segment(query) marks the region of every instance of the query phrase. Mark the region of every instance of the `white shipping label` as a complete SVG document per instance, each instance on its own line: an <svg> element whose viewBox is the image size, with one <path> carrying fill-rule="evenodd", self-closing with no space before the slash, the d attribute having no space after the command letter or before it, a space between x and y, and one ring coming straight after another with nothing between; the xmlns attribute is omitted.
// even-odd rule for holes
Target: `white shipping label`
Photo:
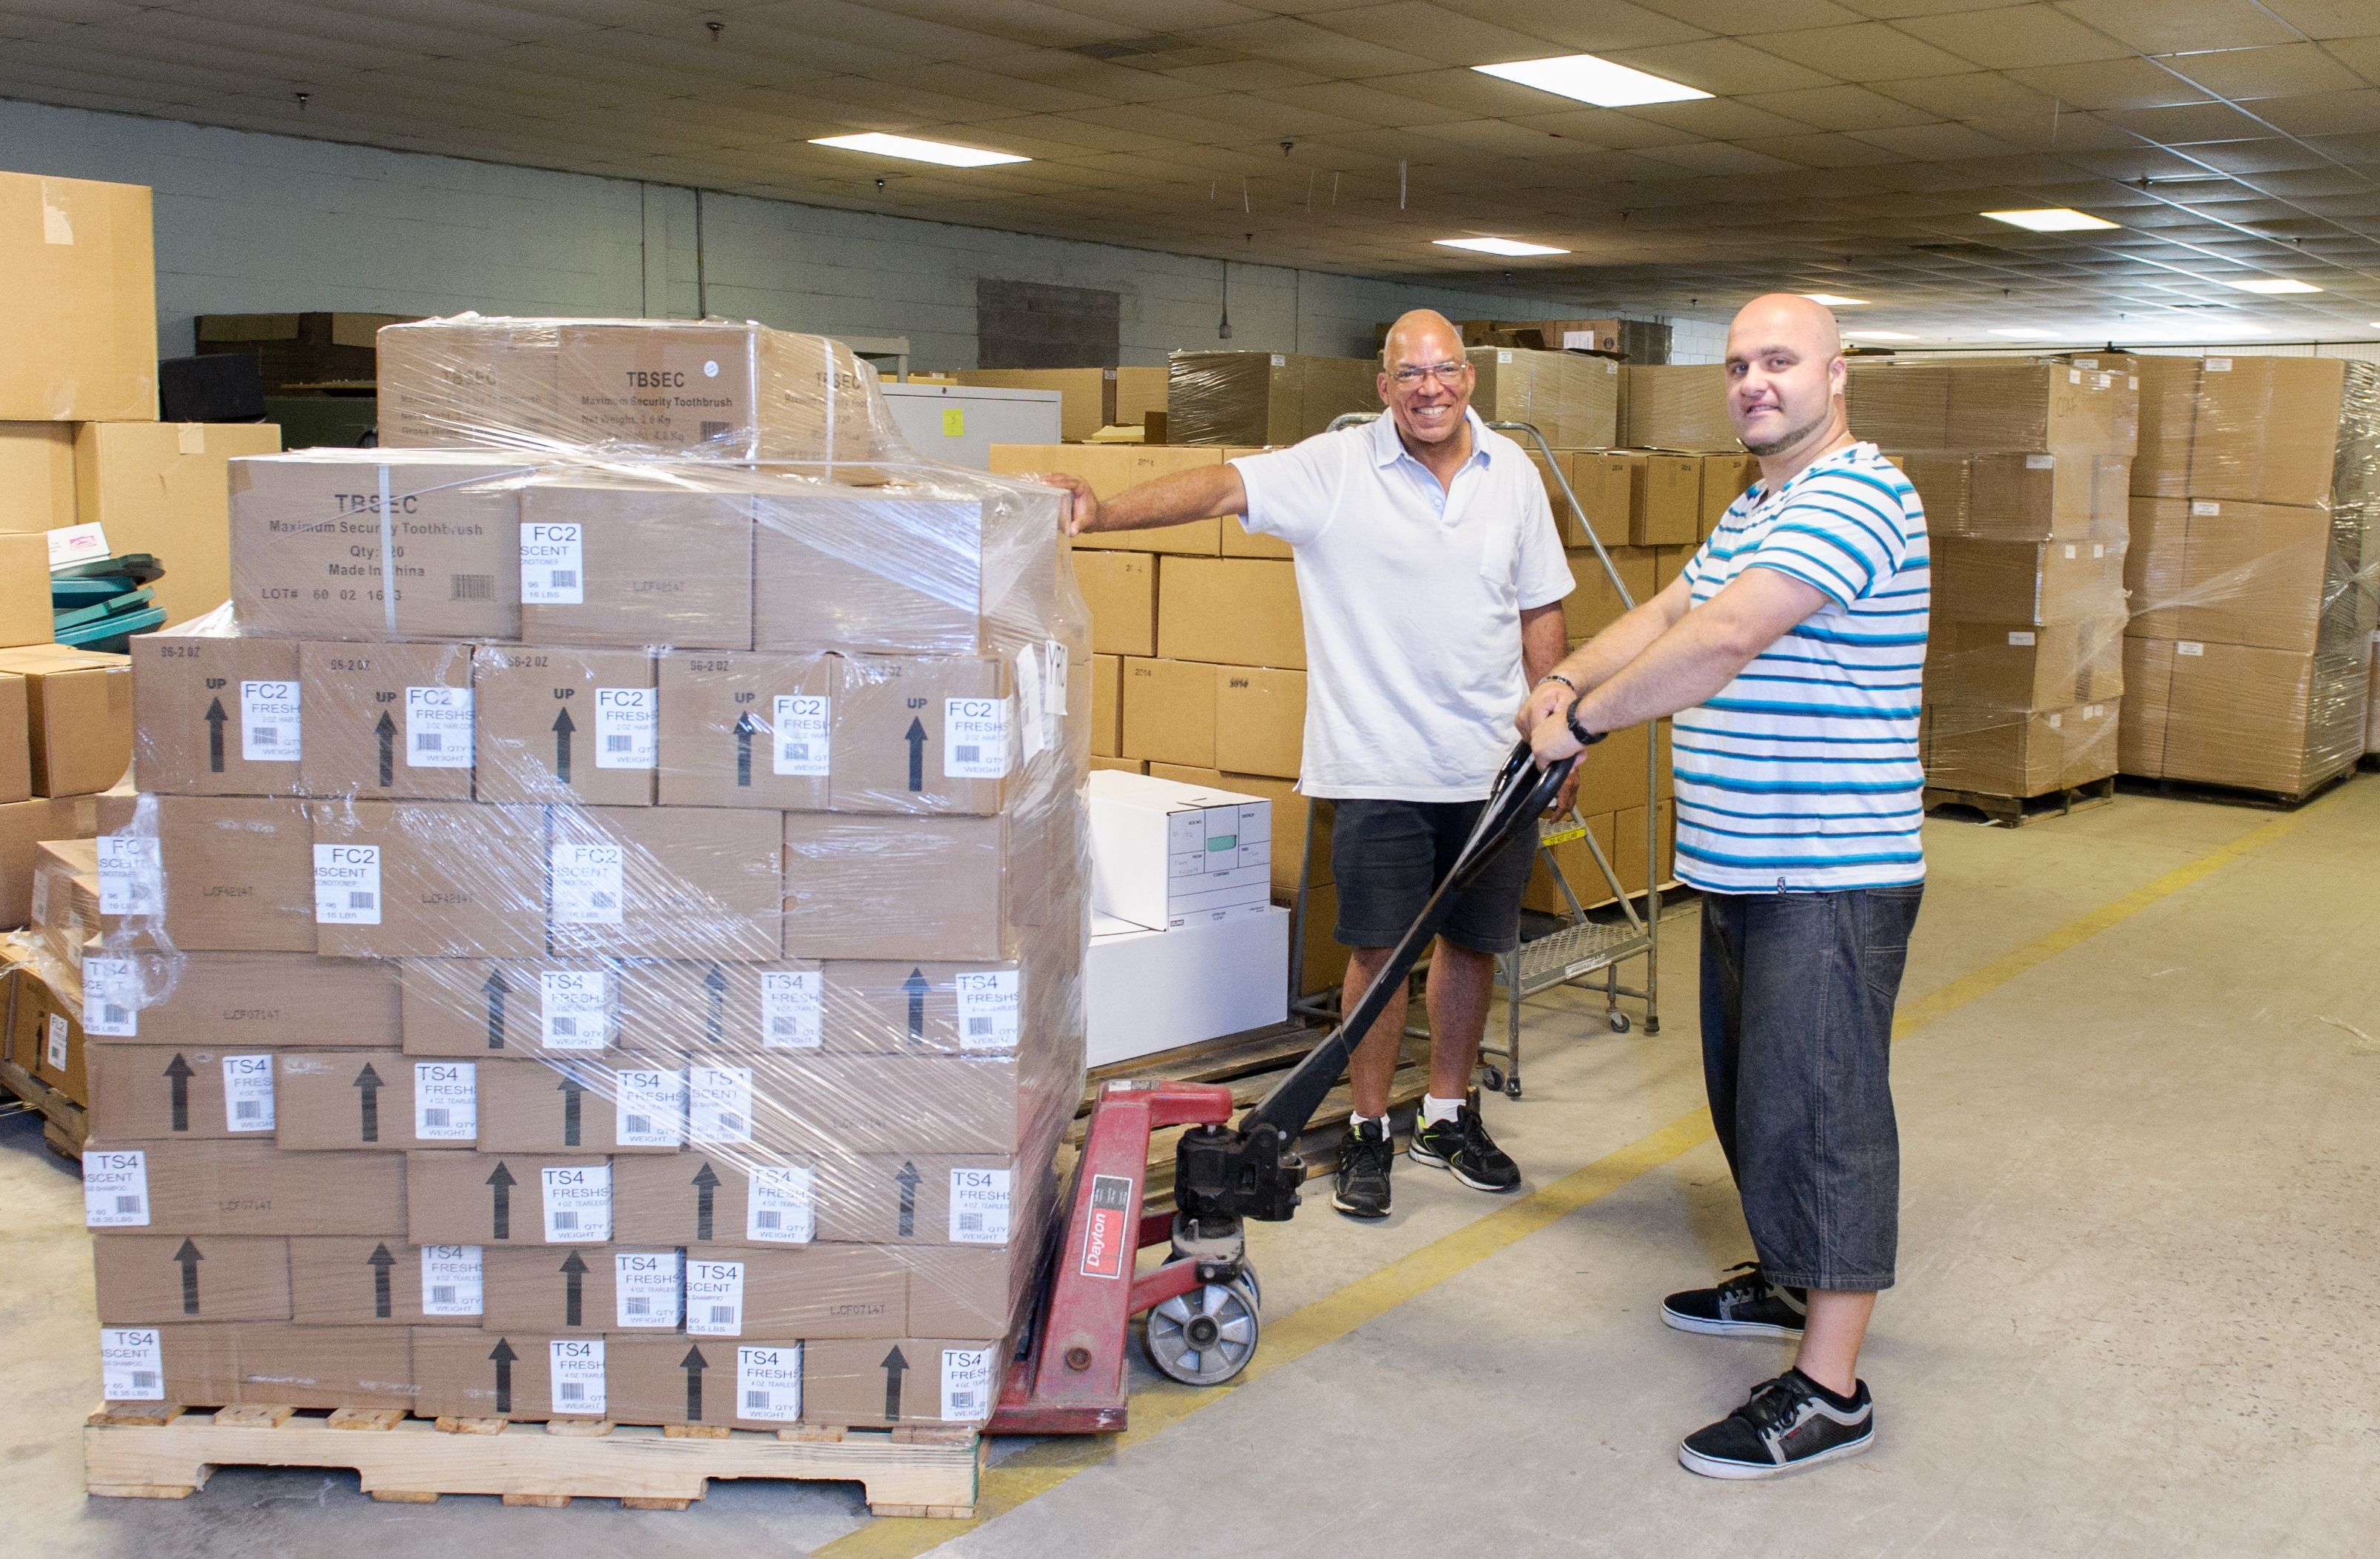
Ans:
<svg viewBox="0 0 2380 1559"><path fill-rule="evenodd" d="M47 924L50 890L54 873L37 870L32 885L30 904L30 923L36 926Z"/></svg>
<svg viewBox="0 0 2380 1559"><path fill-rule="evenodd" d="M543 1049L554 1051L590 1051L603 1049L613 1038L612 980L607 970L540 970L540 1041Z"/></svg>
<svg viewBox="0 0 2380 1559"><path fill-rule="evenodd" d="M82 1156L82 1175L86 1206L86 1226L95 1228L148 1226L151 1221L144 1150L86 1151Z"/></svg>
<svg viewBox="0 0 2380 1559"><path fill-rule="evenodd" d="M1020 970L1010 969L974 972L961 971L955 978L961 1050L971 1052L1006 1052L1015 1050L1019 1039Z"/></svg>
<svg viewBox="0 0 2380 1559"><path fill-rule="evenodd" d="M649 688L597 688L596 692L596 761L598 769L650 770L657 767L659 689Z"/></svg>
<svg viewBox="0 0 2380 1559"><path fill-rule="evenodd" d="M2192 517L2217 517L2220 512L2220 503L2214 501L2193 500L2191 505L2190 512Z"/></svg>
<svg viewBox="0 0 2380 1559"><path fill-rule="evenodd" d="M815 1236L815 1172L808 1166L754 1165L749 1172L746 1238L756 1242L777 1244L808 1244Z"/></svg>
<svg viewBox="0 0 2380 1559"><path fill-rule="evenodd" d="M474 697L472 688L441 686L406 688L405 758L407 767L430 769L471 769L474 760L473 721Z"/></svg>
<svg viewBox="0 0 2380 1559"><path fill-rule="evenodd" d="M2027 469L2054 469L2056 465L2056 456L2047 454L2030 454L2024 458Z"/></svg>
<svg viewBox="0 0 2380 1559"><path fill-rule="evenodd" d="M381 921L381 846L370 845L317 845L313 846L315 919L318 924L350 925L379 925Z"/></svg>
<svg viewBox="0 0 2380 1559"><path fill-rule="evenodd" d="M1039 654L1029 647L1016 660L1016 677L1019 733L1023 761L1029 762L1040 750L1050 745L1041 681L1043 663Z"/></svg>
<svg viewBox="0 0 2380 1559"><path fill-rule="evenodd" d="M2079 369L2070 368L2069 372L2070 383L2078 384L2082 383L2082 373Z"/></svg>
<svg viewBox="0 0 2380 1559"><path fill-rule="evenodd" d="M67 1018L62 1014L53 1012L47 1016L44 1058L47 1066L54 1071L64 1071L67 1066L70 1055L70 1029Z"/></svg>
<svg viewBox="0 0 2380 1559"><path fill-rule="evenodd" d="M736 1418L763 1422L793 1422L800 1417L802 1351L800 1344L784 1346L739 1346L736 1382L737 1398Z"/></svg>
<svg viewBox="0 0 2380 1559"><path fill-rule="evenodd" d="M2180 656L2200 657L2204 655L2205 646L2200 641L2176 641L2175 652Z"/></svg>
<svg viewBox="0 0 2380 1559"><path fill-rule="evenodd" d="M829 772L832 701L826 695L778 695L773 698L771 771L779 776L826 777Z"/></svg>
<svg viewBox="0 0 2380 1559"><path fill-rule="evenodd" d="M92 522L51 530L46 532L49 570L54 572L79 563L107 560L114 554L101 523Z"/></svg>
<svg viewBox="0 0 2380 1559"><path fill-rule="evenodd" d="M945 700L943 728L944 777L962 779L1001 779L1010 772L1010 699L954 698Z"/></svg>
<svg viewBox="0 0 2380 1559"><path fill-rule="evenodd" d="M164 1397L162 1333L157 1329L102 1328L103 1400L114 1402L163 1401Z"/></svg>
<svg viewBox="0 0 2380 1559"><path fill-rule="evenodd" d="M762 1043L766 1049L818 1049L821 1043L822 1010L822 973L817 970L762 971L761 975Z"/></svg>
<svg viewBox="0 0 2380 1559"><path fill-rule="evenodd" d="M474 1245L426 1246L420 1248L420 1271L423 1315L444 1317L478 1317L483 1313L482 1247Z"/></svg>
<svg viewBox="0 0 2380 1559"><path fill-rule="evenodd" d="M615 1254L615 1321L621 1328L675 1330L681 1318L683 1289L682 1256L676 1251L658 1252L621 1252Z"/></svg>
<svg viewBox="0 0 2380 1559"><path fill-rule="evenodd" d="M2106 546L2102 543L2094 543L2092 547L2092 556L2095 561L2103 560L2106 553Z"/></svg>
<svg viewBox="0 0 2380 1559"><path fill-rule="evenodd" d="M2046 716L2046 724L2049 729L2055 730L2062 728L2062 712L2051 712Z"/></svg>
<svg viewBox="0 0 2380 1559"><path fill-rule="evenodd" d="M555 1415L602 1417L607 1411L605 1378L605 1343L600 1339L553 1339L550 1344L551 1373L551 1408Z"/></svg>
<svg viewBox="0 0 2380 1559"><path fill-rule="evenodd" d="M624 920L624 852L618 846L554 843L549 852L552 920L564 923L620 925Z"/></svg>
<svg viewBox="0 0 2380 1559"><path fill-rule="evenodd" d="M295 680L257 680L240 682L238 697L242 759L248 761L298 762L301 755L300 685Z"/></svg>
<svg viewBox="0 0 2380 1559"><path fill-rule="evenodd" d="M615 1145L622 1147L676 1147L685 1143L686 1122L686 1086L685 1074L676 1070L620 1069L613 1074L616 1095Z"/></svg>
<svg viewBox="0 0 2380 1559"><path fill-rule="evenodd" d="M2030 630L2013 630L2008 633L2008 642L2010 646L2028 647L2036 645L2036 634Z"/></svg>
<svg viewBox="0 0 2380 1559"><path fill-rule="evenodd" d="M1010 1200L1012 1171L1006 1169L954 1168L950 1172L948 1237L952 1244L1006 1245L1010 1231Z"/></svg>
<svg viewBox="0 0 2380 1559"><path fill-rule="evenodd" d="M983 1419L990 1416L993 1347L947 1348L942 1350L941 1418L947 1421L970 1421Z"/></svg>
<svg viewBox="0 0 2380 1559"><path fill-rule="evenodd" d="M583 605L583 528L577 524L523 522L520 527L520 569L523 604L542 605Z"/></svg>
<svg viewBox="0 0 2380 1559"><path fill-rule="evenodd" d="M88 1036L137 1038L140 1000L140 981L135 963L129 958L104 957L87 955L83 960L84 996L82 1020Z"/></svg>
<svg viewBox="0 0 2380 1559"><path fill-rule="evenodd" d="M272 1133L276 1127L273 1054L264 1053L222 1056L222 1066L226 1132L233 1134Z"/></svg>
<svg viewBox="0 0 2380 1559"><path fill-rule="evenodd" d="M686 1330L688 1335L740 1336L743 1329L745 1262L687 1260L686 1282Z"/></svg>
<svg viewBox="0 0 2380 1559"><path fill-rule="evenodd" d="M749 1067L696 1066L689 1067L686 1077L687 1117L687 1142L696 1145L748 1143L752 1136L753 1070Z"/></svg>
<svg viewBox="0 0 2380 1559"><path fill-rule="evenodd" d="M1046 641L1048 709L1052 720L1053 734L1050 745L1056 746L1055 731L1062 723L1058 717L1062 717L1068 711L1070 666L1070 652L1064 644L1053 639Z"/></svg>
<svg viewBox="0 0 2380 1559"><path fill-rule="evenodd" d="M2078 550L2076 544L2066 543L2063 550L2064 557L2068 560L2075 560L2078 556Z"/></svg>
<svg viewBox="0 0 2380 1559"><path fill-rule="evenodd" d="M609 1165L541 1168L544 1239L547 1243L602 1243L611 1239L612 1217L611 1172Z"/></svg>
<svg viewBox="0 0 2380 1559"><path fill-rule="evenodd" d="M414 1068L415 1137L419 1141L474 1141L478 1135L476 1102L476 1062L417 1062Z"/></svg>
<svg viewBox="0 0 2380 1559"><path fill-rule="evenodd" d="M158 915L163 913L163 879L160 843L154 836L101 835L97 840L101 914L108 916Z"/></svg>
<svg viewBox="0 0 2380 1559"><path fill-rule="evenodd" d="M2208 372L2227 372L2232 371L2232 359L2226 357L2208 357L2203 359L2203 369Z"/></svg>

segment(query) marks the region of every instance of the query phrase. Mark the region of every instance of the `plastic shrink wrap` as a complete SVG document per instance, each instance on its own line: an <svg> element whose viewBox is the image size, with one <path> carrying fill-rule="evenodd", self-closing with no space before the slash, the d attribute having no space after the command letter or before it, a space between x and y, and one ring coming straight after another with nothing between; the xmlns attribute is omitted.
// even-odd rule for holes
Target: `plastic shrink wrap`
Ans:
<svg viewBox="0 0 2380 1559"><path fill-rule="evenodd" d="M1170 355L1167 392L1168 442L1180 445L1286 445L1324 431L1339 414L1378 411L1378 360L1255 351L1174 352Z"/></svg>
<svg viewBox="0 0 2380 1559"><path fill-rule="evenodd" d="M1082 1087L1088 634L1053 490L926 463L900 443L868 370L834 342L745 325L460 318L381 333L386 451L314 452L234 463L233 607L136 645L136 796L107 798L91 861L58 865L90 920L24 952L51 961L95 1080L85 1178L111 1400L407 1407L418 1414L739 1425L980 1422L990 1411L1055 1208L1054 1149Z"/></svg>

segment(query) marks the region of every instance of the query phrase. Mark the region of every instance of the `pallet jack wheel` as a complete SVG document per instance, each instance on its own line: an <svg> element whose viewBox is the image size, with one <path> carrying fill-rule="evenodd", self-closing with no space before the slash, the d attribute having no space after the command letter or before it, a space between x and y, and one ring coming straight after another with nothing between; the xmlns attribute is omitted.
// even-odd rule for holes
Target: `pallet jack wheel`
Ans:
<svg viewBox="0 0 2380 1559"><path fill-rule="evenodd" d="M1152 1363L1167 1376L1186 1384L1204 1386L1220 1384L1239 1373L1255 1352L1261 1333L1257 1297L1245 1282L1210 1284L1160 1303L1148 1313L1144 1332L1144 1347Z"/></svg>
<svg viewBox="0 0 2380 1559"><path fill-rule="evenodd" d="M1614 1008L1609 1010L1607 1014L1608 1025L1614 1033L1627 1033L1631 1026L1630 1017L1623 1011Z"/></svg>
<svg viewBox="0 0 2380 1559"><path fill-rule="evenodd" d="M1491 1065L1483 1064L1480 1069L1480 1079L1488 1090L1509 1090L1512 1087L1501 1069Z"/></svg>

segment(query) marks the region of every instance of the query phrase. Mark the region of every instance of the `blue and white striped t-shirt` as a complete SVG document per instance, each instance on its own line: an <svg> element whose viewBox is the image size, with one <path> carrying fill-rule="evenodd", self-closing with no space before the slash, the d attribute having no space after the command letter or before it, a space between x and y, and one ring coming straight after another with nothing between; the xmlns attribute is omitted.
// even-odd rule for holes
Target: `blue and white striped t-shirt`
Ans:
<svg viewBox="0 0 2380 1559"><path fill-rule="evenodd" d="M1673 719L1677 869L1682 881L1706 891L1730 893L1828 891L1921 883L1922 771L1918 740L1930 591L1928 542L1922 502L1909 480L1865 442L1822 457L1771 495L1760 482L1740 496L1684 570L1694 605L1702 606L1749 567L1772 568L1816 588L1828 603L1756 657L1718 695Z"/></svg>

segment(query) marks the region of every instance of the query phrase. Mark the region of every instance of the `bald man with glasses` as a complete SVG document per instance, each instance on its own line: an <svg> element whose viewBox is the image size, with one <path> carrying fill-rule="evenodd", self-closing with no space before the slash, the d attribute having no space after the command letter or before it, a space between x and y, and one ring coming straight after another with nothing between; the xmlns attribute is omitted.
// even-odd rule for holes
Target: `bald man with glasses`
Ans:
<svg viewBox="0 0 2380 1559"><path fill-rule="evenodd" d="M1469 406L1475 380L1456 329L1439 313L1420 310L1399 318L1387 335L1377 388L1388 413L1373 422L1132 487L1102 504L1080 479L1053 474L1041 479L1072 492L1075 533L1147 529L1230 514L1293 546L1307 647L1308 696L1300 789L1335 803L1332 868L1341 903L1336 939L1352 950L1342 1000L1352 1009L1463 845L1511 743L1514 703L1561 660L1566 646L1560 602L1574 588L1540 477L1519 445L1489 430ZM1430 1080L1409 1149L1413 1162L1443 1168L1473 1189L1503 1193L1520 1185L1520 1171L1486 1132L1472 1087L1498 956L1516 945L1520 905L1536 853L1533 836L1518 837L1464 893L1433 946L1425 998L1432 1037ZM1354 1115L1341 1151L1333 1205L1351 1218L1381 1219L1390 1212L1388 1101L1408 1005L1402 989L1355 1048L1350 1067Z"/></svg>

